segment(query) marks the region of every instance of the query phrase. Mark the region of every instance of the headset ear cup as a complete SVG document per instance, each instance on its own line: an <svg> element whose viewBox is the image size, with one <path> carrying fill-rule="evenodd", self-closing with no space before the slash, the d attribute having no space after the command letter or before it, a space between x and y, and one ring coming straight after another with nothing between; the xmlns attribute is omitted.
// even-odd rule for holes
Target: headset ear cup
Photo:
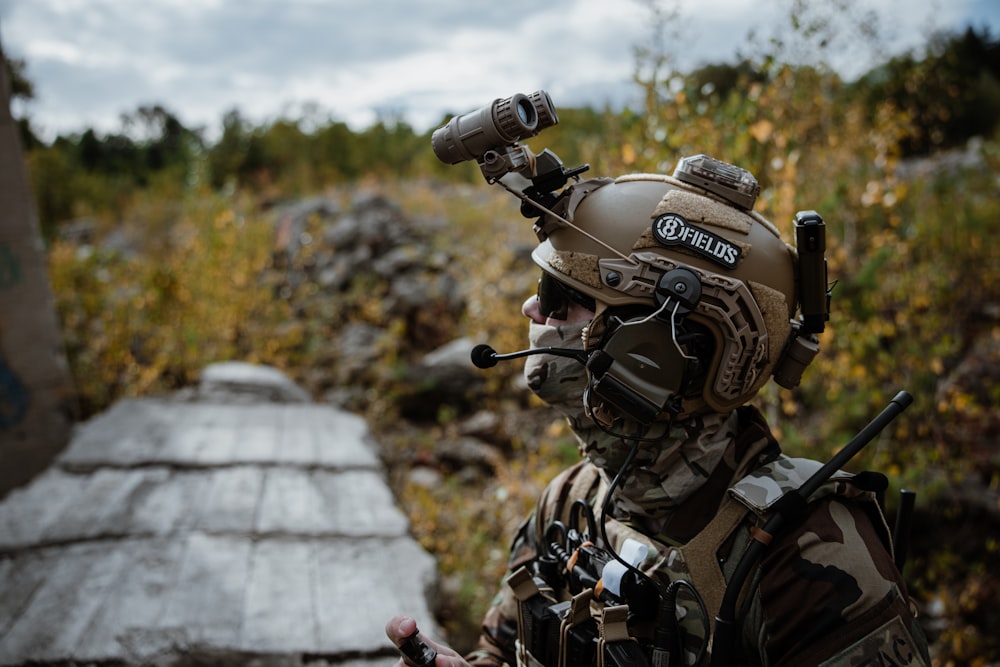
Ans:
<svg viewBox="0 0 1000 667"><path fill-rule="evenodd" d="M623 323L608 335L601 349L592 356L588 366L592 378L591 387L593 396L611 404L627 417L644 424L652 423L661 412L678 410L690 361L673 342L673 333L670 324L656 319L645 318Z"/></svg>

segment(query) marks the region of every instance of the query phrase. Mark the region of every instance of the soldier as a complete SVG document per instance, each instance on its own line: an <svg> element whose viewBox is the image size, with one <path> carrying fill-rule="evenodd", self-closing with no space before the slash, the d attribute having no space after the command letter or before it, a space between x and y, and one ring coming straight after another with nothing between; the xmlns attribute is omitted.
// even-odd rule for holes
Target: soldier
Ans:
<svg viewBox="0 0 1000 667"><path fill-rule="evenodd" d="M785 243L775 227L752 209L759 187L749 172L704 156L682 159L672 176L643 174L575 181L556 196L530 190L540 243L531 255L542 271L538 292L521 307L529 322L530 351L501 356L484 346L473 357L484 368L502 359L526 356L525 373L530 390L564 414L578 440L582 459L550 483L515 538L508 575L486 615L477 648L464 658L435 643L437 665L669 664L678 665L929 665L927 646L897 566L879 498L886 485L883 475L837 473L794 509L777 501L818 470L820 463L784 456L752 399L770 379L793 388L816 353L828 306L822 218L810 211L796 218L797 249ZM397 646L417 630L413 618L395 617L385 629ZM777 535L766 532L768 518L787 511L789 519ZM735 618L719 621L727 600L732 600ZM604 567L591 576L578 557ZM757 542L759 560L742 559ZM562 540L573 556L551 545ZM533 181L549 184L544 173Z"/></svg>

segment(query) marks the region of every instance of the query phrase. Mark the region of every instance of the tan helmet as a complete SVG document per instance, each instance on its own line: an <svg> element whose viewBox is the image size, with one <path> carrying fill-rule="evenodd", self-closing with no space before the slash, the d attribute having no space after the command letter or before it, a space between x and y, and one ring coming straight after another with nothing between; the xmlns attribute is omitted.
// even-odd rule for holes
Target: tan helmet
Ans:
<svg viewBox="0 0 1000 667"><path fill-rule="evenodd" d="M818 349L814 337L800 332L797 314L797 251L782 240L776 227L751 209L759 189L749 172L702 155L681 160L673 176L644 174L585 180L569 186L549 211L534 226L541 242L531 255L545 273L576 292L594 300L597 313L586 340L587 348L607 351L591 357L592 400L601 399L646 423L666 412L685 415L709 409L723 413L750 400L773 375L782 386L794 386ZM678 331L684 328L707 334L712 344L693 350L682 344Z"/></svg>

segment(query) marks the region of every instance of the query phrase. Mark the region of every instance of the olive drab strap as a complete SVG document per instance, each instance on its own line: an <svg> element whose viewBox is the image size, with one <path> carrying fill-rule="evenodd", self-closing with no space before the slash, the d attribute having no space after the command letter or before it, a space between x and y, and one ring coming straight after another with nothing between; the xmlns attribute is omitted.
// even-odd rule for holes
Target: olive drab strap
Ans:
<svg viewBox="0 0 1000 667"><path fill-rule="evenodd" d="M551 590L525 567L521 567L508 578L508 584L518 601L518 639L516 643L517 664L521 667L573 667L591 661L594 653L594 638L598 635L590 607L595 595L592 589L586 589L567 601L556 604ZM558 646L553 646L551 637L553 633Z"/></svg>

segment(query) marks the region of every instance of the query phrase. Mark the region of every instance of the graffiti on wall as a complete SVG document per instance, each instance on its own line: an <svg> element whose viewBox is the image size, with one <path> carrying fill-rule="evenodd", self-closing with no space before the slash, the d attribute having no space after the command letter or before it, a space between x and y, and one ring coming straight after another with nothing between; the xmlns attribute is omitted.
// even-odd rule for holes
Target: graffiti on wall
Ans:
<svg viewBox="0 0 1000 667"><path fill-rule="evenodd" d="M8 429L18 424L24 417L28 410L30 398L28 389L2 356L0 356L0 430ZM23 281L21 266L17 255L9 244L0 241L0 291L17 286Z"/></svg>
<svg viewBox="0 0 1000 667"><path fill-rule="evenodd" d="M0 242L0 290L16 286L22 282L23 278L19 259L13 249L6 243Z"/></svg>
<svg viewBox="0 0 1000 667"><path fill-rule="evenodd" d="M28 411L30 400L29 390L17 375L9 366L4 358L0 356L0 430L10 429L20 423L24 418Z"/></svg>

